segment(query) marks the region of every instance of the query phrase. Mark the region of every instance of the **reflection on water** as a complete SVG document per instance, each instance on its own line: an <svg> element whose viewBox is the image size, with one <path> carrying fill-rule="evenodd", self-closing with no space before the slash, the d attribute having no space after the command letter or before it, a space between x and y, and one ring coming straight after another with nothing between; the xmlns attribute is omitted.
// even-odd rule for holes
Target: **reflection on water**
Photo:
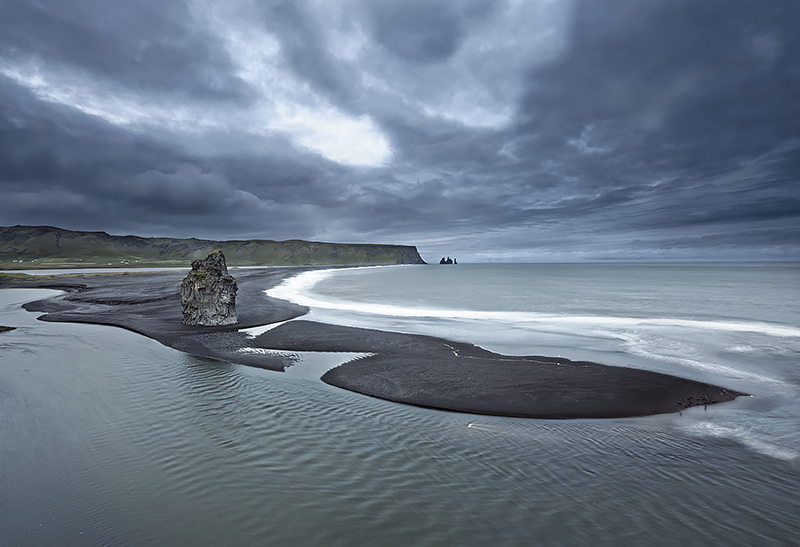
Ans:
<svg viewBox="0 0 800 547"><path fill-rule="evenodd" d="M0 323L19 327L0 336L0 481L0 545L507 545L536 544L593 545L646 544L792 544L800 532L795 516L800 513L798 454L761 428L757 437L748 436L748 419L783 407L778 395L646 419L550 421L484 417L427 410L373 399L330 387L301 372L303 359L284 374L191 357L124 330L99 326L44 323L17 307L19 302L41 297L41 291L0 290ZM308 363L311 368L330 365L323 360Z"/></svg>

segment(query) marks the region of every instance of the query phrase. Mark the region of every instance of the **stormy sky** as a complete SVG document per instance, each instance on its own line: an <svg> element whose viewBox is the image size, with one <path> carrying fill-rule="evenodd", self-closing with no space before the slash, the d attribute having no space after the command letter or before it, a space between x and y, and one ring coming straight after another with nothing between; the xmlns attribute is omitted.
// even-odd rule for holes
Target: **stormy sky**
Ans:
<svg viewBox="0 0 800 547"><path fill-rule="evenodd" d="M800 2L763 0L224 0L2 0L0 10L0 225L44 225L146 236L283 239L412 244L429 263L449 254L462 261L685 260L800 260Z"/></svg>

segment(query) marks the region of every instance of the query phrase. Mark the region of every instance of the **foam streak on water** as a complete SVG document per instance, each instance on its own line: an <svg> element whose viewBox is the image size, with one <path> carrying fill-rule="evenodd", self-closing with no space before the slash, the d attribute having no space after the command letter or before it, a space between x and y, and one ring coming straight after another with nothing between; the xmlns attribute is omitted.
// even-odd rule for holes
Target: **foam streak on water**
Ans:
<svg viewBox="0 0 800 547"><path fill-rule="evenodd" d="M271 295L307 305L313 310L309 318L341 324L441 336L474 343L496 351L520 355L555 351L560 355L683 374L686 368L695 368L703 380L711 380L714 374L782 386L787 380L761 367L752 368L732 358L728 364L721 361L737 353L755 359L776 353L784 359L800 352L800 330L796 312L783 303L798 291L792 278L777 276L784 286L771 284L772 293L762 287L764 272L746 268L722 290L713 277L720 269L693 267L688 273L672 269L670 277L656 286L651 279L660 270L630 268L626 270L583 267L584 275L561 281L564 271L552 271L552 265L531 265L527 272L518 265L509 275L500 264L494 268L464 266L447 270L435 266L316 271L304 273L267 292ZM783 305L771 315L760 312L754 318L749 307L740 303L743 292L750 299L754 289L765 293L761 306L769 309L777 303ZM363 293L350 287L367 286ZM586 314L587 308L604 314ZM627 273L628 279L617 279ZM698 286L698 278L706 282Z"/></svg>
<svg viewBox="0 0 800 547"><path fill-rule="evenodd" d="M267 293L306 305L313 309L308 318L350 326L381 328L472 342L505 354L550 354L623 366L630 366L711 382L751 393L768 400L798 396L797 356L800 355L800 319L791 299L800 297L797 280L800 269L797 265L461 265L459 268L428 266L309 271L289 280ZM798 453L792 445L800 440L795 429L780 437L772 447L760 451L793 459ZM749 416L748 431L757 437L771 426L759 415ZM746 433L724 435L757 450L771 445L767 441L748 442ZM722 425L722 430L704 427L690 429L694 434L745 431L734 424ZM782 406L780 420L800 418L800 410L795 404Z"/></svg>
<svg viewBox="0 0 800 547"><path fill-rule="evenodd" d="M386 304L329 300L323 300L318 297L311 296L314 285L336 273L336 270L323 270L303 273L266 292L269 296L287 300L316 309L322 309L406 318L431 318L497 321L512 324L564 325L596 328L601 327L682 327L696 329L735 332L749 332L781 337L800 338L800 328L759 322L705 321L670 318L617 317L553 315L528 312L502 311L484 311L406 307Z"/></svg>

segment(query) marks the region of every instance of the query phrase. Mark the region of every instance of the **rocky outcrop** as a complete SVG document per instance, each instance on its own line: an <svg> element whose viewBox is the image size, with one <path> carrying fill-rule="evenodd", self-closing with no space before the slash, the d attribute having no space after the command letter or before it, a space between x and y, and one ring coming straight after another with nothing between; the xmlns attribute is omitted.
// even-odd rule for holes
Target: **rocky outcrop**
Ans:
<svg viewBox="0 0 800 547"><path fill-rule="evenodd" d="M238 322L235 304L237 289L236 280L228 273L223 251L215 250L205 260L195 260L192 264L192 270L183 280L181 286L181 302L183 313L183 323L192 326L212 326L231 325Z"/></svg>

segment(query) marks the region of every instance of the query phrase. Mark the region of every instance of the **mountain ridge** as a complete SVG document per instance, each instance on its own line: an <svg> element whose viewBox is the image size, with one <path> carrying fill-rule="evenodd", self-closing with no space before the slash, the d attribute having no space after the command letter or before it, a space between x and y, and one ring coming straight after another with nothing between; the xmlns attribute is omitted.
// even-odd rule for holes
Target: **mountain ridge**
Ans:
<svg viewBox="0 0 800 547"><path fill-rule="evenodd" d="M119 236L100 231L75 231L49 226L16 226L0 227L0 270L47 268L189 266L193 260L205 258L212 250L222 250L230 266L373 265L398 264L425 264L415 246L376 244L351 244L308 241L297 239L282 241L259 239L222 241L193 238L148 238L132 235Z"/></svg>

